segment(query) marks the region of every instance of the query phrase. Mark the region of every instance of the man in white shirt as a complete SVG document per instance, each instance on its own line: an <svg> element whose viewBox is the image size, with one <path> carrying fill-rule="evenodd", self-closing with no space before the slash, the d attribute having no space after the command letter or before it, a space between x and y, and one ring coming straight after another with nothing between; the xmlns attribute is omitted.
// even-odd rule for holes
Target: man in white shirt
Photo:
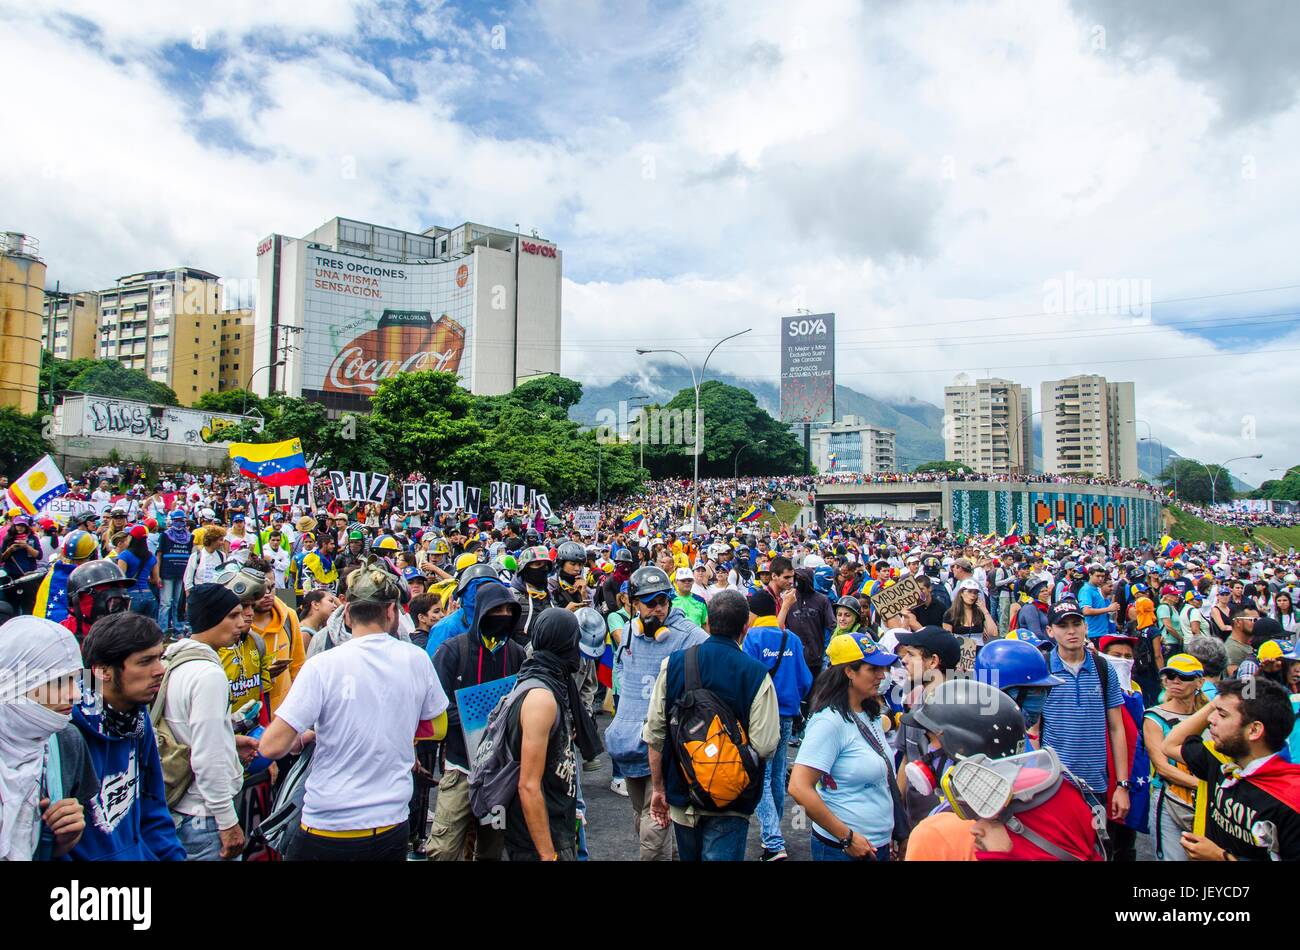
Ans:
<svg viewBox="0 0 1300 950"><path fill-rule="evenodd" d="M171 645L164 656L168 671L165 686L156 700L175 740L190 747L191 783L172 810L178 837L190 860L227 860L238 857L246 843L234 804L243 784L243 770L229 713L229 681L216 651L234 646L248 627L239 598L222 584L196 584L188 594L187 615L194 634ZM257 744L254 740L243 738L245 754L250 760Z"/></svg>
<svg viewBox="0 0 1300 950"><path fill-rule="evenodd" d="M308 658L260 743L261 754L274 760L312 740L316 743L311 772L306 781L300 831L287 846L287 860L405 860L407 849L415 737L439 739L445 735L448 701L425 651L395 638L401 612L402 581L377 562L368 561L351 577L345 614L352 638Z"/></svg>

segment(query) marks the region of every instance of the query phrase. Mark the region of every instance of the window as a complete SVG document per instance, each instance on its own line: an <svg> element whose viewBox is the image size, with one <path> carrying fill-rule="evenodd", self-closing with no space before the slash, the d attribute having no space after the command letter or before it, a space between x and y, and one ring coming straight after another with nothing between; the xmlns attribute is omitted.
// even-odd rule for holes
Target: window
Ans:
<svg viewBox="0 0 1300 950"><path fill-rule="evenodd" d="M198 372L197 368L196 368L192 370L193 375L197 376Z"/></svg>

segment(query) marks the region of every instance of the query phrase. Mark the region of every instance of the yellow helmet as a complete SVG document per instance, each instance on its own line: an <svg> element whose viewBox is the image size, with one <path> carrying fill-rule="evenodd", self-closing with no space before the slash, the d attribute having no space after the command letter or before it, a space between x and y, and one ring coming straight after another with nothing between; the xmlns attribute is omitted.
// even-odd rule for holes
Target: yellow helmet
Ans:
<svg viewBox="0 0 1300 950"><path fill-rule="evenodd" d="M460 571L469 566L478 563L478 556L476 553L468 552L457 557L454 566L455 573L459 574Z"/></svg>

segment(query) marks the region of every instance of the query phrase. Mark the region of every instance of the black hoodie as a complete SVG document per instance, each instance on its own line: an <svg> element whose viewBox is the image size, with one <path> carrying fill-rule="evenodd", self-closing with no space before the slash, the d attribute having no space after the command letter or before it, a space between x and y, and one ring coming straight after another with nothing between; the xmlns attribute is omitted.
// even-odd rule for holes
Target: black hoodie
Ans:
<svg viewBox="0 0 1300 950"><path fill-rule="evenodd" d="M525 658L525 648L507 636L504 644L494 652L484 647L479 633L481 620L489 610L505 605L512 609L512 624L517 621L520 609L509 589L501 584L488 582L478 586L475 598L475 612L469 631L449 638L439 646L433 658L434 667L445 693L451 701L448 710L448 729L445 745L447 763L468 771L469 764L455 691L464 688L499 679L517 672Z"/></svg>

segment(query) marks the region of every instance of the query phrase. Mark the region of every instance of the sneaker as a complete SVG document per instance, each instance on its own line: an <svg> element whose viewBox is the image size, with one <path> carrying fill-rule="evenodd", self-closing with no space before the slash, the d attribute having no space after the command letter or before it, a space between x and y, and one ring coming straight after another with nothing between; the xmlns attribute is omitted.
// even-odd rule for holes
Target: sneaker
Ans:
<svg viewBox="0 0 1300 950"><path fill-rule="evenodd" d="M616 778L611 780L609 787L611 791L623 797L628 797L626 782L624 778Z"/></svg>
<svg viewBox="0 0 1300 950"><path fill-rule="evenodd" d="M592 760L583 762L582 767L582 771L588 773L599 771L602 767L599 758Z"/></svg>
<svg viewBox="0 0 1300 950"><path fill-rule="evenodd" d="M783 849L775 851L770 851L765 849L760 857L760 862L772 862L789 860L787 852Z"/></svg>

